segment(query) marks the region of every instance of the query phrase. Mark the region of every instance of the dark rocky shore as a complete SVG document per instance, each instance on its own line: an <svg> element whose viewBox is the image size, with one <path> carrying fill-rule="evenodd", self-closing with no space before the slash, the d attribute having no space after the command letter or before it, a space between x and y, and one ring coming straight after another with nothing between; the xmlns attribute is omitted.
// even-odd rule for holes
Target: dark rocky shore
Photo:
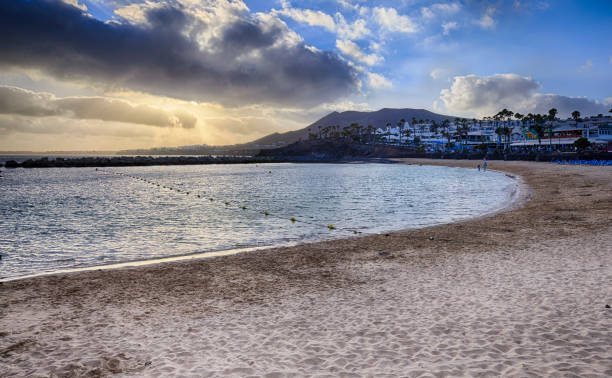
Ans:
<svg viewBox="0 0 612 378"><path fill-rule="evenodd" d="M116 157L91 157L59 158L51 159L46 157L38 159L29 159L22 162L11 160L5 163L5 168L43 168L66 167L114 167L137 166L170 165L191 165L214 164L236 164L259 163L282 162L286 160L279 157L241 157L219 156L163 156L158 157L150 156L118 156Z"/></svg>

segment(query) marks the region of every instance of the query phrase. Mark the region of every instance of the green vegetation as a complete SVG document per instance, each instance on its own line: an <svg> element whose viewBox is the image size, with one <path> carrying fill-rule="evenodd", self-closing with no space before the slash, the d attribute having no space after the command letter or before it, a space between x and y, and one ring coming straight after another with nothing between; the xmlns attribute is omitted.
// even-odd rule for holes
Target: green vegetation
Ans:
<svg viewBox="0 0 612 378"><path fill-rule="evenodd" d="M590 142L587 138L581 137L574 142L574 146L579 149L578 150L582 151L587 148L591 146L591 144Z"/></svg>

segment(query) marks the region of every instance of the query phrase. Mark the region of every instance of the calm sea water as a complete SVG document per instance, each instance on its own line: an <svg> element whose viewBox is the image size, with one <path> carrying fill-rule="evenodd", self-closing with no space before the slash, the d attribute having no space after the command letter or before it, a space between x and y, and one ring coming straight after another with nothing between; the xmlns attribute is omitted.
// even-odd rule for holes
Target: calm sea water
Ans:
<svg viewBox="0 0 612 378"><path fill-rule="evenodd" d="M516 188L514 180L501 173L454 168L378 164L262 164L258 165L211 165L189 166L109 168L102 172L89 168L26 169L4 170L0 179L1 196L0 207L0 277L12 277L60 269L247 247L283 245L350 236L346 228L367 233L422 227L469 218L498 209L509 202ZM160 187L118 173L133 175L158 183ZM182 191L165 189L161 186L169 186ZM337 229L327 229L332 223Z"/></svg>

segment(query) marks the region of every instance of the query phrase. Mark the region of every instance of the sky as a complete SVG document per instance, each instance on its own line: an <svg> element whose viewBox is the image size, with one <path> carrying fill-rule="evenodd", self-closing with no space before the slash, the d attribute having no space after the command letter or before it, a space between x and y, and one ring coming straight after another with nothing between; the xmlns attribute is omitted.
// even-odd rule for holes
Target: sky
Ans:
<svg viewBox="0 0 612 378"><path fill-rule="evenodd" d="M422 108L451 116L480 117L492 115L504 107L520 113L544 113L554 106L564 118L577 109L584 115L607 113L612 107L612 4L610 0L568 1L469 0L439 1L405 0L390 1L342 0L269 1L227 0L2 0L0 4L0 151L110 150L206 144L221 145L247 142L269 134L302 128L333 111L357 110L364 111L385 108Z"/></svg>

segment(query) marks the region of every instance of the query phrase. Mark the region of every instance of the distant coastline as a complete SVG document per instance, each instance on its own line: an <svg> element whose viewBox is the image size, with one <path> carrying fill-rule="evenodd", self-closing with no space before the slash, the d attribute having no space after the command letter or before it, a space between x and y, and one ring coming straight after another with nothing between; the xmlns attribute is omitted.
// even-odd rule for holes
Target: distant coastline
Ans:
<svg viewBox="0 0 612 378"><path fill-rule="evenodd" d="M279 163L312 163L331 162L336 163L362 161L391 162L387 159L404 158L436 159L481 160L532 161L579 160L612 160L612 152L602 151L561 152L557 151L491 152L477 151L479 152L455 151L419 152L406 147L377 144L364 144L330 140L310 140L297 142L284 147L262 150L250 155L198 155L122 156L105 155L83 156L23 155L22 160L19 155L0 156L0 167L13 168L47 168L70 167L114 167L168 165L238 164Z"/></svg>

